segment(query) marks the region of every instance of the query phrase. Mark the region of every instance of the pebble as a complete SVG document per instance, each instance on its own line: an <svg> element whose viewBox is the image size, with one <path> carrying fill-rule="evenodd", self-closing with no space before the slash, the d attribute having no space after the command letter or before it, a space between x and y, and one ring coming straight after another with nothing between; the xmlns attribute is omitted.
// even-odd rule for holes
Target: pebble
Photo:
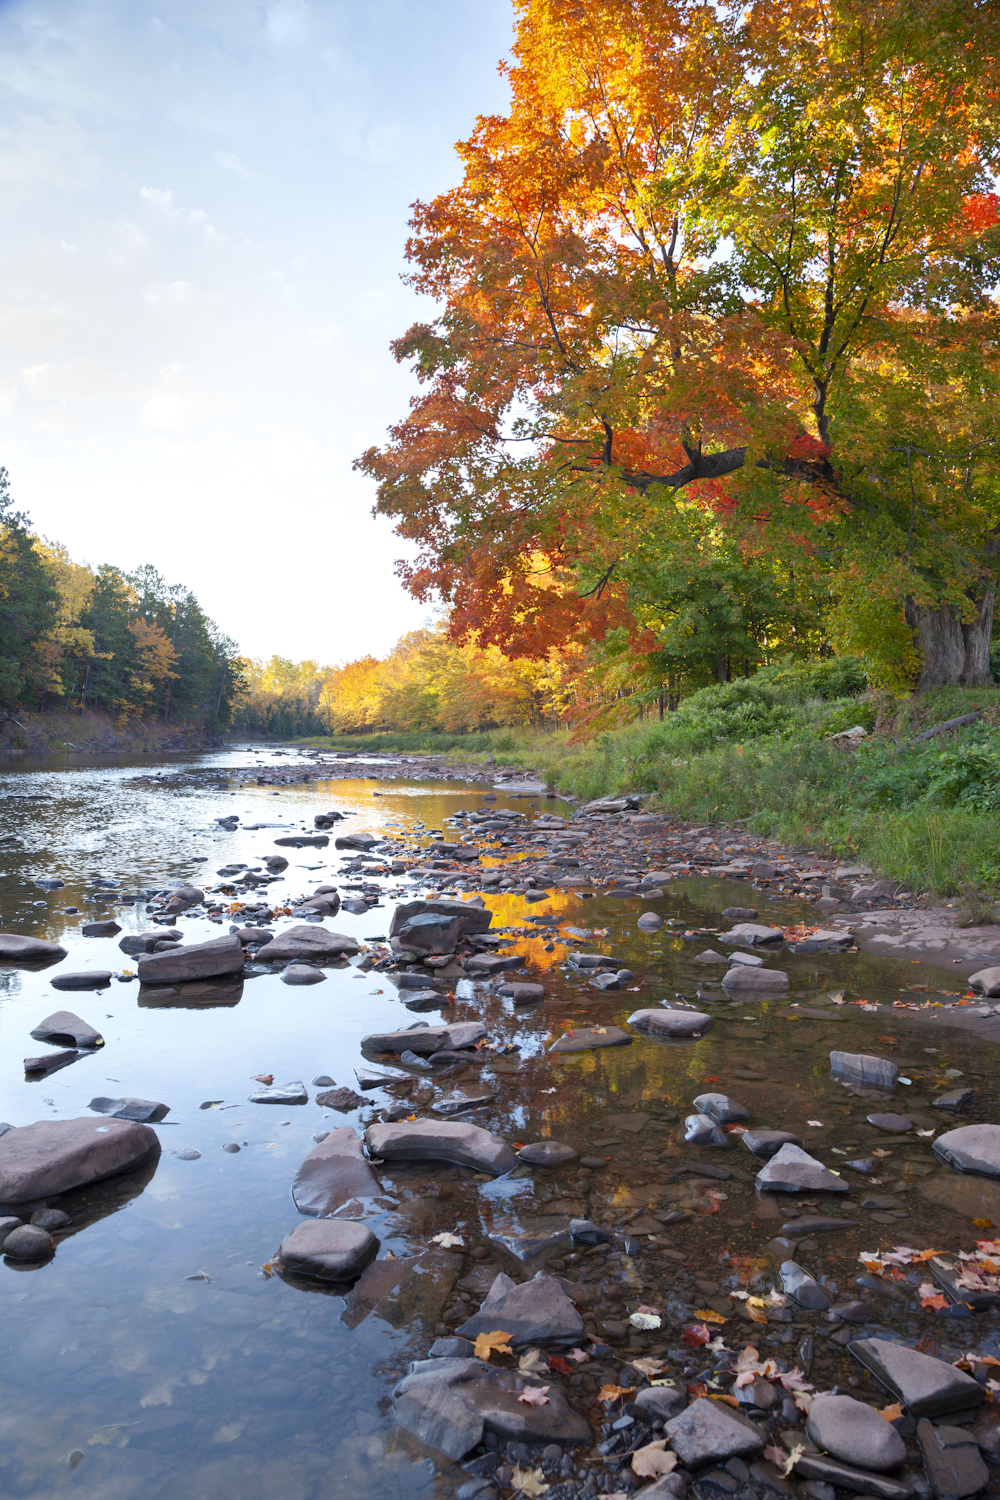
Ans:
<svg viewBox="0 0 1000 1500"><path fill-rule="evenodd" d="M912 1129L912 1120L902 1115L892 1113L876 1114L867 1115L868 1123L880 1129L890 1132L903 1133Z"/></svg>

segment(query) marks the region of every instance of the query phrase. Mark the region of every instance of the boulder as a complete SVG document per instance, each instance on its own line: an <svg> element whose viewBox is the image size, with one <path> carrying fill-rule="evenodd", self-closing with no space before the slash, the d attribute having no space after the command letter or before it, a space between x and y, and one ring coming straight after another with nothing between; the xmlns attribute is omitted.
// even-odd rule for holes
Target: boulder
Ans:
<svg viewBox="0 0 1000 1500"><path fill-rule="evenodd" d="M236 937L226 936L203 943L152 954L138 959L137 969L140 982L145 985L168 984L183 981L223 976L241 972L244 965L243 947Z"/></svg>
<svg viewBox="0 0 1000 1500"><path fill-rule="evenodd" d="M454 951L459 938L471 933L480 933L488 930L492 921L492 913L482 905L457 901L426 899L417 899L398 904L394 912L389 932L390 938L399 938L402 947L426 953L445 953Z"/></svg>
<svg viewBox="0 0 1000 1500"><path fill-rule="evenodd" d="M788 974L783 971L735 964L725 975L722 981L723 988L729 993L750 994L775 994L788 992L790 983Z"/></svg>
<svg viewBox="0 0 1000 1500"><path fill-rule="evenodd" d="M739 923L721 936L732 943L746 943L752 945L772 943L784 941L784 933L782 929L774 928L751 922Z"/></svg>
<svg viewBox="0 0 1000 1500"><path fill-rule="evenodd" d="M943 1134L934 1141L932 1149L941 1161L957 1171L986 1177L1000 1177L1000 1126L985 1123L959 1127Z"/></svg>
<svg viewBox="0 0 1000 1500"><path fill-rule="evenodd" d="M34 1039L58 1046L88 1048L98 1048L104 1045L104 1040L101 1034L75 1014L68 1011L58 1011L46 1018L29 1033Z"/></svg>
<svg viewBox="0 0 1000 1500"><path fill-rule="evenodd" d="M702 1114L710 1116L713 1120L721 1124L740 1122L749 1117L749 1110L737 1101L721 1093L712 1093L699 1094L693 1101L695 1109Z"/></svg>
<svg viewBox="0 0 1000 1500"><path fill-rule="evenodd" d="M640 1009L628 1017L628 1023L637 1030L653 1038L693 1039L701 1036L713 1026L712 1016L697 1011L661 1008Z"/></svg>
<svg viewBox="0 0 1000 1500"><path fill-rule="evenodd" d="M474 1124L451 1120L418 1120L375 1124L366 1128L365 1139L370 1155L386 1161L443 1160L500 1176L513 1169L517 1159L510 1146L499 1137Z"/></svg>
<svg viewBox="0 0 1000 1500"><path fill-rule="evenodd" d="M819 1395L810 1405L806 1421L806 1432L811 1441L834 1458L877 1471L893 1469L906 1460L906 1445L896 1429L877 1410L863 1402L845 1395Z"/></svg>
<svg viewBox="0 0 1000 1500"><path fill-rule="evenodd" d="M931 1418L978 1406L983 1398L983 1390L974 1379L951 1364L901 1344L882 1339L873 1338L853 1341L847 1346L850 1354L872 1374L903 1405L914 1419Z"/></svg>
<svg viewBox="0 0 1000 1500"><path fill-rule="evenodd" d="M127 935L121 939L118 945L121 951L131 956L142 953L152 953L156 947L169 941L176 942L182 941L182 933L169 929L158 928L154 931L139 934Z"/></svg>
<svg viewBox="0 0 1000 1500"><path fill-rule="evenodd" d="M864 1088L870 1088L885 1092L894 1092L899 1070L895 1064L872 1055L856 1054L835 1050L830 1052L831 1079Z"/></svg>
<svg viewBox="0 0 1000 1500"><path fill-rule="evenodd" d="M83 973L60 974L53 977L50 982L55 990L74 991L101 989L108 987L112 979L111 971L91 971Z"/></svg>
<svg viewBox="0 0 1000 1500"><path fill-rule="evenodd" d="M989 1483L990 1476L982 1457L974 1434L959 1427L936 1426L925 1418L918 1421L917 1436L936 1500L962 1500L977 1493Z"/></svg>
<svg viewBox="0 0 1000 1500"><path fill-rule="evenodd" d="M801 1307L810 1311L823 1311L831 1305L831 1297L809 1272L790 1259L782 1263L779 1272L784 1293L789 1296Z"/></svg>
<svg viewBox="0 0 1000 1500"><path fill-rule="evenodd" d="M978 971L969 977L967 982L969 987L990 997L1000 996L1000 966L995 966Z"/></svg>
<svg viewBox="0 0 1000 1500"><path fill-rule="evenodd" d="M702 1396L666 1423L663 1430L669 1448L676 1453L682 1465L687 1468L697 1468L712 1462L722 1462L735 1456L744 1457L760 1453L765 1445L765 1435L747 1419L729 1407Z"/></svg>
<svg viewBox="0 0 1000 1500"><path fill-rule="evenodd" d="M115 1099L99 1096L90 1101L89 1108L99 1113L115 1118L134 1121L145 1124L159 1123L170 1111L170 1107L158 1102L129 1097L123 1097Z"/></svg>
<svg viewBox="0 0 1000 1500"><path fill-rule="evenodd" d="M803 1140L790 1132L754 1128L743 1132L741 1136L742 1144L760 1159L768 1159L774 1156L784 1145L789 1144L802 1148L804 1144Z"/></svg>
<svg viewBox="0 0 1000 1500"><path fill-rule="evenodd" d="M321 971L308 965L300 964L291 964L282 972L281 977L282 982L291 985L310 985L320 982L324 982L326 977Z"/></svg>
<svg viewBox="0 0 1000 1500"><path fill-rule="evenodd" d="M375 1256L380 1242L368 1227L354 1221L341 1219L317 1218L299 1225L282 1242L277 1257L283 1270L330 1281L346 1281L355 1278Z"/></svg>
<svg viewBox="0 0 1000 1500"><path fill-rule="evenodd" d="M331 1130L305 1158L296 1175L292 1188L292 1198L299 1212L313 1217L359 1219L366 1213L366 1204L382 1191L366 1160L361 1139L349 1125Z"/></svg>
<svg viewBox="0 0 1000 1500"><path fill-rule="evenodd" d="M849 1185L800 1147L786 1142L757 1174L756 1185L760 1191L797 1192L801 1191L845 1193L849 1192Z"/></svg>
<svg viewBox="0 0 1000 1500"><path fill-rule="evenodd" d="M42 1121L0 1134L0 1202L13 1204L55 1196L66 1191L129 1171L159 1152L160 1144L155 1132L147 1125L124 1121L99 1122L90 1117L59 1121Z"/></svg>
<svg viewBox="0 0 1000 1500"><path fill-rule="evenodd" d="M67 950L58 944L30 936L0 933L0 960L27 961L45 959L53 961L67 957Z"/></svg>
<svg viewBox="0 0 1000 1500"><path fill-rule="evenodd" d="M3 1243L3 1252L9 1259L31 1261L45 1259L55 1251L55 1242L52 1235L45 1229L30 1223L16 1228L7 1235Z"/></svg>
<svg viewBox="0 0 1000 1500"><path fill-rule="evenodd" d="M585 1026L578 1026L563 1033L549 1051L550 1056L611 1047L630 1045L633 1039L629 1034L614 1026L601 1027Z"/></svg>
<svg viewBox="0 0 1000 1500"><path fill-rule="evenodd" d="M519 1159L529 1164L550 1167L558 1166L577 1159L578 1153L569 1145L553 1140L541 1140L523 1146L518 1152Z"/></svg>
<svg viewBox="0 0 1000 1500"><path fill-rule="evenodd" d="M412 1030L369 1034L362 1038L361 1045L363 1050L379 1053L401 1053L408 1050L425 1057L443 1049L456 1050L471 1048L487 1036L486 1028L480 1022L457 1022L448 1024L416 1027Z"/></svg>
<svg viewBox="0 0 1000 1500"><path fill-rule="evenodd" d="M360 950L360 942L355 938L330 931L321 924L302 924L285 930L270 940L258 953L258 959L263 962L292 961L299 958L312 959L328 959L357 954Z"/></svg>
<svg viewBox="0 0 1000 1500"><path fill-rule="evenodd" d="M554 1343L578 1344L585 1336L582 1317L556 1277L542 1274L519 1286L502 1272L495 1280L479 1311L455 1330L458 1336L474 1340L480 1333L504 1330L513 1347Z"/></svg>

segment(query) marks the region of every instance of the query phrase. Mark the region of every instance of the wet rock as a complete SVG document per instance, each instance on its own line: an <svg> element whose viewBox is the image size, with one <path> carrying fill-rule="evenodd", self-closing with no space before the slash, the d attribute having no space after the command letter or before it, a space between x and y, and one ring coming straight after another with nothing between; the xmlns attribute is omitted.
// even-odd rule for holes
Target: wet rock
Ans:
<svg viewBox="0 0 1000 1500"><path fill-rule="evenodd" d="M418 1120L370 1125L364 1135L370 1155L387 1161L410 1160L442 1160L464 1165L499 1176L513 1169L517 1159L510 1146L499 1137L473 1124L457 1121Z"/></svg>
<svg viewBox="0 0 1000 1500"><path fill-rule="evenodd" d="M5 1132L0 1138L0 1202L12 1204L47 1198L130 1170L159 1152L159 1140L150 1126L124 1121L99 1122L89 1117L62 1121L43 1121Z"/></svg>
<svg viewBox="0 0 1000 1500"><path fill-rule="evenodd" d="M466 1092L446 1097L435 1101L431 1107L434 1113L449 1118L466 1114L471 1111L483 1109L495 1099L495 1092L491 1090L480 1090L476 1092Z"/></svg>
<svg viewBox="0 0 1000 1500"><path fill-rule="evenodd" d="M734 907L723 909L722 916L725 918L737 922L753 922L758 917L759 913L757 909Z"/></svg>
<svg viewBox="0 0 1000 1500"><path fill-rule="evenodd" d="M806 1431L811 1441L835 1459L878 1471L893 1469L906 1460L906 1446L898 1432L878 1411L864 1403L844 1395L819 1395L811 1402L806 1421Z"/></svg>
<svg viewBox="0 0 1000 1500"><path fill-rule="evenodd" d="M940 1136L934 1141L932 1149L938 1158L956 1171L990 1177L1000 1177L1000 1126L991 1124L979 1124L959 1127Z"/></svg>
<svg viewBox="0 0 1000 1500"><path fill-rule="evenodd" d="M201 1153L193 1148L181 1148L172 1151L170 1154L183 1161L191 1161L200 1159Z"/></svg>
<svg viewBox="0 0 1000 1500"><path fill-rule="evenodd" d="M30 1261L46 1258L55 1251L55 1242L51 1234L43 1228L30 1224L21 1226L9 1233L3 1243L3 1253L11 1259Z"/></svg>
<svg viewBox="0 0 1000 1500"><path fill-rule="evenodd" d="M248 1097L248 1101L253 1103L299 1105L308 1103L308 1094L303 1081L291 1081L284 1084L263 1088L254 1092Z"/></svg>
<svg viewBox="0 0 1000 1500"><path fill-rule="evenodd" d="M820 1455L803 1454L797 1463L795 1472L807 1480L820 1481L827 1485L860 1493L875 1500L907 1500L912 1493L912 1485L908 1482L888 1478L870 1471L859 1469Z"/></svg>
<svg viewBox="0 0 1000 1500"><path fill-rule="evenodd" d="M630 1045L633 1039L618 1027L591 1027L579 1026L563 1033L555 1044L549 1048L549 1054L557 1054L572 1053L609 1047Z"/></svg>
<svg viewBox="0 0 1000 1500"><path fill-rule="evenodd" d="M233 1142L229 1142L224 1144L223 1144L221 1149L225 1152L231 1154L238 1154L241 1149L237 1143Z"/></svg>
<svg viewBox="0 0 1000 1500"><path fill-rule="evenodd" d="M759 956L739 950L735 950L730 956L728 961L731 966L736 967L742 966L759 968L763 966L764 960Z"/></svg>
<svg viewBox="0 0 1000 1500"><path fill-rule="evenodd" d="M735 1456L744 1457L760 1453L765 1443L765 1437L752 1423L731 1408L705 1398L698 1398L685 1410L667 1422L662 1430L669 1448L677 1454L681 1464L688 1468L697 1468L712 1462L719 1462Z"/></svg>
<svg viewBox="0 0 1000 1500"><path fill-rule="evenodd" d="M45 1074L53 1072L71 1064L87 1055L85 1052L76 1050L61 1050L56 1052L35 1057L28 1057L23 1060L23 1066L26 1074Z"/></svg>
<svg viewBox="0 0 1000 1500"><path fill-rule="evenodd" d="M69 1226L72 1222L71 1216L61 1210L44 1208L37 1210L31 1215L30 1223L51 1233Z"/></svg>
<svg viewBox="0 0 1000 1500"><path fill-rule="evenodd" d="M836 1050L830 1052L831 1079L859 1086L890 1092L895 1090L899 1070L895 1064L872 1055L856 1054Z"/></svg>
<svg viewBox="0 0 1000 1500"><path fill-rule="evenodd" d="M1000 966L995 966L978 971L970 976L967 982L969 987L990 997L1000 996Z"/></svg>
<svg viewBox="0 0 1000 1500"><path fill-rule="evenodd" d="M681 1039L696 1038L702 1035L713 1026L712 1016L696 1011L661 1008L640 1009L628 1017L628 1024L643 1033L655 1038L670 1038Z"/></svg>
<svg viewBox="0 0 1000 1500"><path fill-rule="evenodd" d="M525 1145L517 1153L521 1160L530 1164L548 1167L557 1166L577 1159L578 1153L567 1144L552 1140L542 1140Z"/></svg>
<svg viewBox="0 0 1000 1500"><path fill-rule="evenodd" d="M869 1157L848 1160L844 1164L846 1167L863 1175L870 1176L876 1172L877 1160L873 1155Z"/></svg>
<svg viewBox="0 0 1000 1500"><path fill-rule="evenodd" d="M783 993L788 991L790 982L788 974L783 971L764 968L749 967L742 964L736 964L724 976L722 982L723 987L727 992L743 994Z"/></svg>
<svg viewBox="0 0 1000 1500"><path fill-rule="evenodd" d="M104 1039L98 1031L72 1012L66 1011L58 1011L47 1017L29 1033L34 1039L56 1045L86 1048L97 1048L104 1045Z"/></svg>
<svg viewBox="0 0 1000 1500"><path fill-rule="evenodd" d="M311 1080L313 1086L319 1088L328 1088L335 1087L335 1080L327 1074L319 1074Z"/></svg>
<svg viewBox="0 0 1000 1500"><path fill-rule="evenodd" d="M372 1314L391 1326L411 1331L418 1323L425 1327L437 1322L452 1291L462 1265L462 1255L436 1249L395 1260L377 1258L368 1265L346 1299L341 1321L349 1328L354 1328Z"/></svg>
<svg viewBox="0 0 1000 1500"><path fill-rule="evenodd" d="M765 926L751 922L745 922L735 926L723 935L728 941L736 943L747 943L752 945L782 942L784 938L784 933L782 929Z"/></svg>
<svg viewBox="0 0 1000 1500"><path fill-rule="evenodd" d="M419 899L399 904L395 910L390 928L390 939L398 938L401 946L421 953L438 954L453 952L461 938L472 933L481 933L488 930L492 921L492 913L484 907L465 902L427 899Z"/></svg>
<svg viewBox="0 0 1000 1500"><path fill-rule="evenodd" d="M977 1406L982 1400L983 1391L974 1379L948 1363L898 1343L875 1338L853 1341L847 1345L848 1351L902 1404L913 1418L941 1416Z"/></svg>
<svg viewBox="0 0 1000 1500"><path fill-rule="evenodd" d="M479 1312L456 1329L457 1335L474 1340L481 1333L501 1329L508 1333L511 1344L516 1347L554 1343L578 1343L584 1335L583 1319L555 1277L542 1274L519 1286L502 1273L494 1282Z"/></svg>
<svg viewBox="0 0 1000 1500"><path fill-rule="evenodd" d="M831 1298L821 1285L803 1268L792 1260L781 1263L779 1270L783 1291L804 1309L812 1311L823 1311L831 1305Z"/></svg>
<svg viewBox="0 0 1000 1500"><path fill-rule="evenodd" d="M616 974L606 970L602 970L594 974L589 981L591 985L602 991L620 990L623 984Z"/></svg>
<svg viewBox="0 0 1000 1500"><path fill-rule="evenodd" d="M792 1239L804 1238L816 1234L844 1231L856 1227L855 1223L846 1219L824 1218L817 1215L810 1215L807 1217L792 1221L781 1226L780 1234Z"/></svg>
<svg viewBox="0 0 1000 1500"><path fill-rule="evenodd" d="M170 942L181 942L182 934L169 929L159 928L156 931L133 935L127 935L121 939L118 945L120 950L131 956L152 953L158 945Z"/></svg>
<svg viewBox="0 0 1000 1500"><path fill-rule="evenodd" d="M160 1122L170 1111L170 1107L158 1102L129 1097L123 1097L115 1099L100 1096L91 1100L88 1107L97 1112L115 1118L134 1121L146 1124Z"/></svg>
<svg viewBox="0 0 1000 1500"><path fill-rule="evenodd" d="M244 965L243 947L237 938L229 935L203 943L190 946L175 946L171 951L157 952L138 959L137 968L139 980L144 985L168 984L182 981L222 976L242 972Z"/></svg>
<svg viewBox="0 0 1000 1500"><path fill-rule="evenodd" d="M790 1132L755 1128L745 1131L740 1138L744 1146L760 1159L770 1159L784 1146L789 1144L802 1148L804 1144L803 1140Z"/></svg>
<svg viewBox="0 0 1000 1500"><path fill-rule="evenodd" d="M270 855L265 861L266 866L269 871L273 873L279 873L287 868L289 862L287 858L281 855Z"/></svg>
<svg viewBox="0 0 1000 1500"><path fill-rule="evenodd" d="M799 1192L797 1191L848 1193L849 1185L801 1148L787 1142L775 1153L757 1175L756 1184L760 1191Z"/></svg>
<svg viewBox="0 0 1000 1500"><path fill-rule="evenodd" d="M867 1116L868 1123L880 1129L894 1133L904 1133L912 1129L912 1121L905 1116L893 1113L874 1113Z"/></svg>
<svg viewBox="0 0 1000 1500"><path fill-rule="evenodd" d="M326 976L322 972L310 966L302 964L291 964L282 972L281 977L283 983L291 985L310 985L325 981Z"/></svg>
<svg viewBox="0 0 1000 1500"><path fill-rule="evenodd" d="M22 1220L15 1216L8 1215L0 1217L0 1246L1 1248L7 1236L14 1230L21 1226Z"/></svg>
<svg viewBox="0 0 1000 1500"><path fill-rule="evenodd" d="M918 1422L917 1437L936 1500L962 1500L984 1488L989 1481L989 1472L981 1456L975 1435L959 1427L935 1426L925 1418Z"/></svg>
<svg viewBox="0 0 1000 1500"><path fill-rule="evenodd" d="M710 949L707 949L695 956L693 961L706 964L724 964L728 966L730 962L729 958Z"/></svg>
<svg viewBox="0 0 1000 1500"><path fill-rule="evenodd" d="M112 976L110 971L91 971L78 973L54 975L50 982L53 988L57 990L70 991L80 991L106 988L110 984Z"/></svg>
<svg viewBox="0 0 1000 1500"><path fill-rule="evenodd" d="M292 927L273 937L258 953L258 959L263 962L293 961L297 959L328 959L357 954L360 950L358 939L331 931L319 923L309 923Z"/></svg>
<svg viewBox="0 0 1000 1500"><path fill-rule="evenodd" d="M641 1491L637 1492L639 1500L686 1500L688 1492L688 1480L683 1473L676 1471L668 1475L662 1476L651 1484L643 1487Z"/></svg>
<svg viewBox="0 0 1000 1500"><path fill-rule="evenodd" d="M365 1102L362 1096L345 1085L338 1088L318 1093L315 1097L315 1103L323 1107L331 1107L341 1112L348 1112L360 1106Z"/></svg>
<svg viewBox="0 0 1000 1500"><path fill-rule="evenodd" d="M546 992L544 985L529 983L520 983L508 982L498 986L498 993L513 1000L514 1004L532 1004L541 1002L545 998Z"/></svg>
<svg viewBox="0 0 1000 1500"><path fill-rule="evenodd" d="M472 1358L474 1346L471 1341L456 1337L443 1337L437 1339L432 1345L428 1353L428 1358Z"/></svg>
<svg viewBox="0 0 1000 1500"><path fill-rule="evenodd" d="M695 1109L703 1115L707 1115L720 1124L739 1122L749 1117L749 1110L737 1101L721 1093L706 1093L698 1096L693 1101Z"/></svg>
<svg viewBox="0 0 1000 1500"><path fill-rule="evenodd" d="M406 1008L416 1012L434 1009L441 1009L447 1002L445 997L438 991L430 989L416 991L404 990Z"/></svg>
<svg viewBox="0 0 1000 1500"><path fill-rule="evenodd" d="M67 950L60 945L38 938L13 934L0 933L0 960L35 960L42 959L55 960L67 957Z"/></svg>
<svg viewBox="0 0 1000 1500"><path fill-rule="evenodd" d="M951 1090L939 1096L932 1101L933 1107L955 1114L959 1113L974 1097L975 1091L972 1087L964 1087Z"/></svg>
<svg viewBox="0 0 1000 1500"><path fill-rule="evenodd" d="M681 1386L654 1386L642 1389L636 1394L634 1402L638 1418L649 1424L656 1420L667 1422L680 1413L686 1403L686 1396Z"/></svg>
<svg viewBox="0 0 1000 1500"><path fill-rule="evenodd" d="M111 919L84 923L80 929L83 936L94 937L113 937L122 930L119 924Z"/></svg>
<svg viewBox="0 0 1000 1500"><path fill-rule="evenodd" d="M268 929L259 927L234 927L230 927L230 935L236 937L244 947L251 946L259 946L271 940L272 934Z"/></svg>
<svg viewBox="0 0 1000 1500"><path fill-rule="evenodd" d="M408 1051L427 1056L443 1049L459 1050L472 1047L487 1036L486 1028L480 1022L457 1022L392 1032L369 1034L362 1038L361 1045L363 1050L379 1053L400 1053Z"/></svg>
<svg viewBox="0 0 1000 1500"><path fill-rule="evenodd" d="M310 835L301 833L296 835L280 837L273 841L277 847L313 847L326 848L329 843L329 837L325 834L316 834ZM346 844L339 838L336 842L336 847L348 847L369 848L370 844ZM356 838L364 838L364 835L357 835ZM371 843L378 842L373 837Z"/></svg>
<svg viewBox="0 0 1000 1500"><path fill-rule="evenodd" d="M313 1217L358 1219L366 1212L366 1203L379 1194L381 1189L366 1160L361 1139L352 1127L344 1126L331 1131L314 1148L302 1162L292 1186L292 1198L299 1212Z"/></svg>
<svg viewBox="0 0 1000 1500"><path fill-rule="evenodd" d="M279 1248L278 1257L283 1270L324 1280L345 1281L354 1279L375 1256L380 1242L368 1227L350 1220L318 1218L299 1225L285 1239Z"/></svg>
<svg viewBox="0 0 1000 1500"><path fill-rule="evenodd" d="M574 953L571 960L575 968L583 970L615 969L618 961L606 955L602 954Z"/></svg>
<svg viewBox="0 0 1000 1500"><path fill-rule="evenodd" d="M569 1229L570 1236L574 1243L581 1243L587 1245L594 1245L610 1242L611 1237L609 1231L599 1227L589 1220L582 1218L575 1218L570 1220Z"/></svg>
<svg viewBox="0 0 1000 1500"><path fill-rule="evenodd" d="M653 932L658 931L663 924L663 920L658 913L652 912L644 912L639 917L637 923L638 928L645 932Z"/></svg>
<svg viewBox="0 0 1000 1500"><path fill-rule="evenodd" d="M684 1142L691 1144L725 1146L729 1144L727 1134L709 1115L700 1113L687 1116L684 1121Z"/></svg>

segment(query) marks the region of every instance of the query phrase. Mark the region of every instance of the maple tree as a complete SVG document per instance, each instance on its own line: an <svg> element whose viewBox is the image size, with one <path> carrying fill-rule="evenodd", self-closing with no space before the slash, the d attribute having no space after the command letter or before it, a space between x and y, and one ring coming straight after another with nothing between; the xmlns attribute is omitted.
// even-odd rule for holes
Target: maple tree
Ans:
<svg viewBox="0 0 1000 1500"><path fill-rule="evenodd" d="M460 150L462 183L414 211L408 252L413 286L441 306L435 321L416 323L393 347L422 383L408 415L357 462L378 484L377 506L421 552L402 574L420 598L436 593L452 603L452 631L531 653L556 641L621 633L633 654L652 657L687 637L719 656L732 634L769 639L782 615L777 603L752 615L732 581L733 607L722 617L682 604L722 564L779 584L795 575L795 605L839 647L920 683L986 680L999 547L996 277L999 269L997 108L1000 73L994 21L975 0L801 0L711 7L689 0L517 0L508 113L480 119Z"/></svg>

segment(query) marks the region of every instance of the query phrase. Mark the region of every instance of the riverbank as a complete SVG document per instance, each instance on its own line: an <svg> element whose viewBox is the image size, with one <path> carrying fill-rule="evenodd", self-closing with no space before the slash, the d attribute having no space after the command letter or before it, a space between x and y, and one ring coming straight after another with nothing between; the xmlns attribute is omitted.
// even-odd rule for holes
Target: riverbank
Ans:
<svg viewBox="0 0 1000 1500"><path fill-rule="evenodd" d="M50 755L67 754L156 754L220 748L227 742L222 732L195 725L166 724L156 718L123 720L101 711L85 709L47 713L12 712L0 721L0 763L15 763L22 757L33 760Z"/></svg>

